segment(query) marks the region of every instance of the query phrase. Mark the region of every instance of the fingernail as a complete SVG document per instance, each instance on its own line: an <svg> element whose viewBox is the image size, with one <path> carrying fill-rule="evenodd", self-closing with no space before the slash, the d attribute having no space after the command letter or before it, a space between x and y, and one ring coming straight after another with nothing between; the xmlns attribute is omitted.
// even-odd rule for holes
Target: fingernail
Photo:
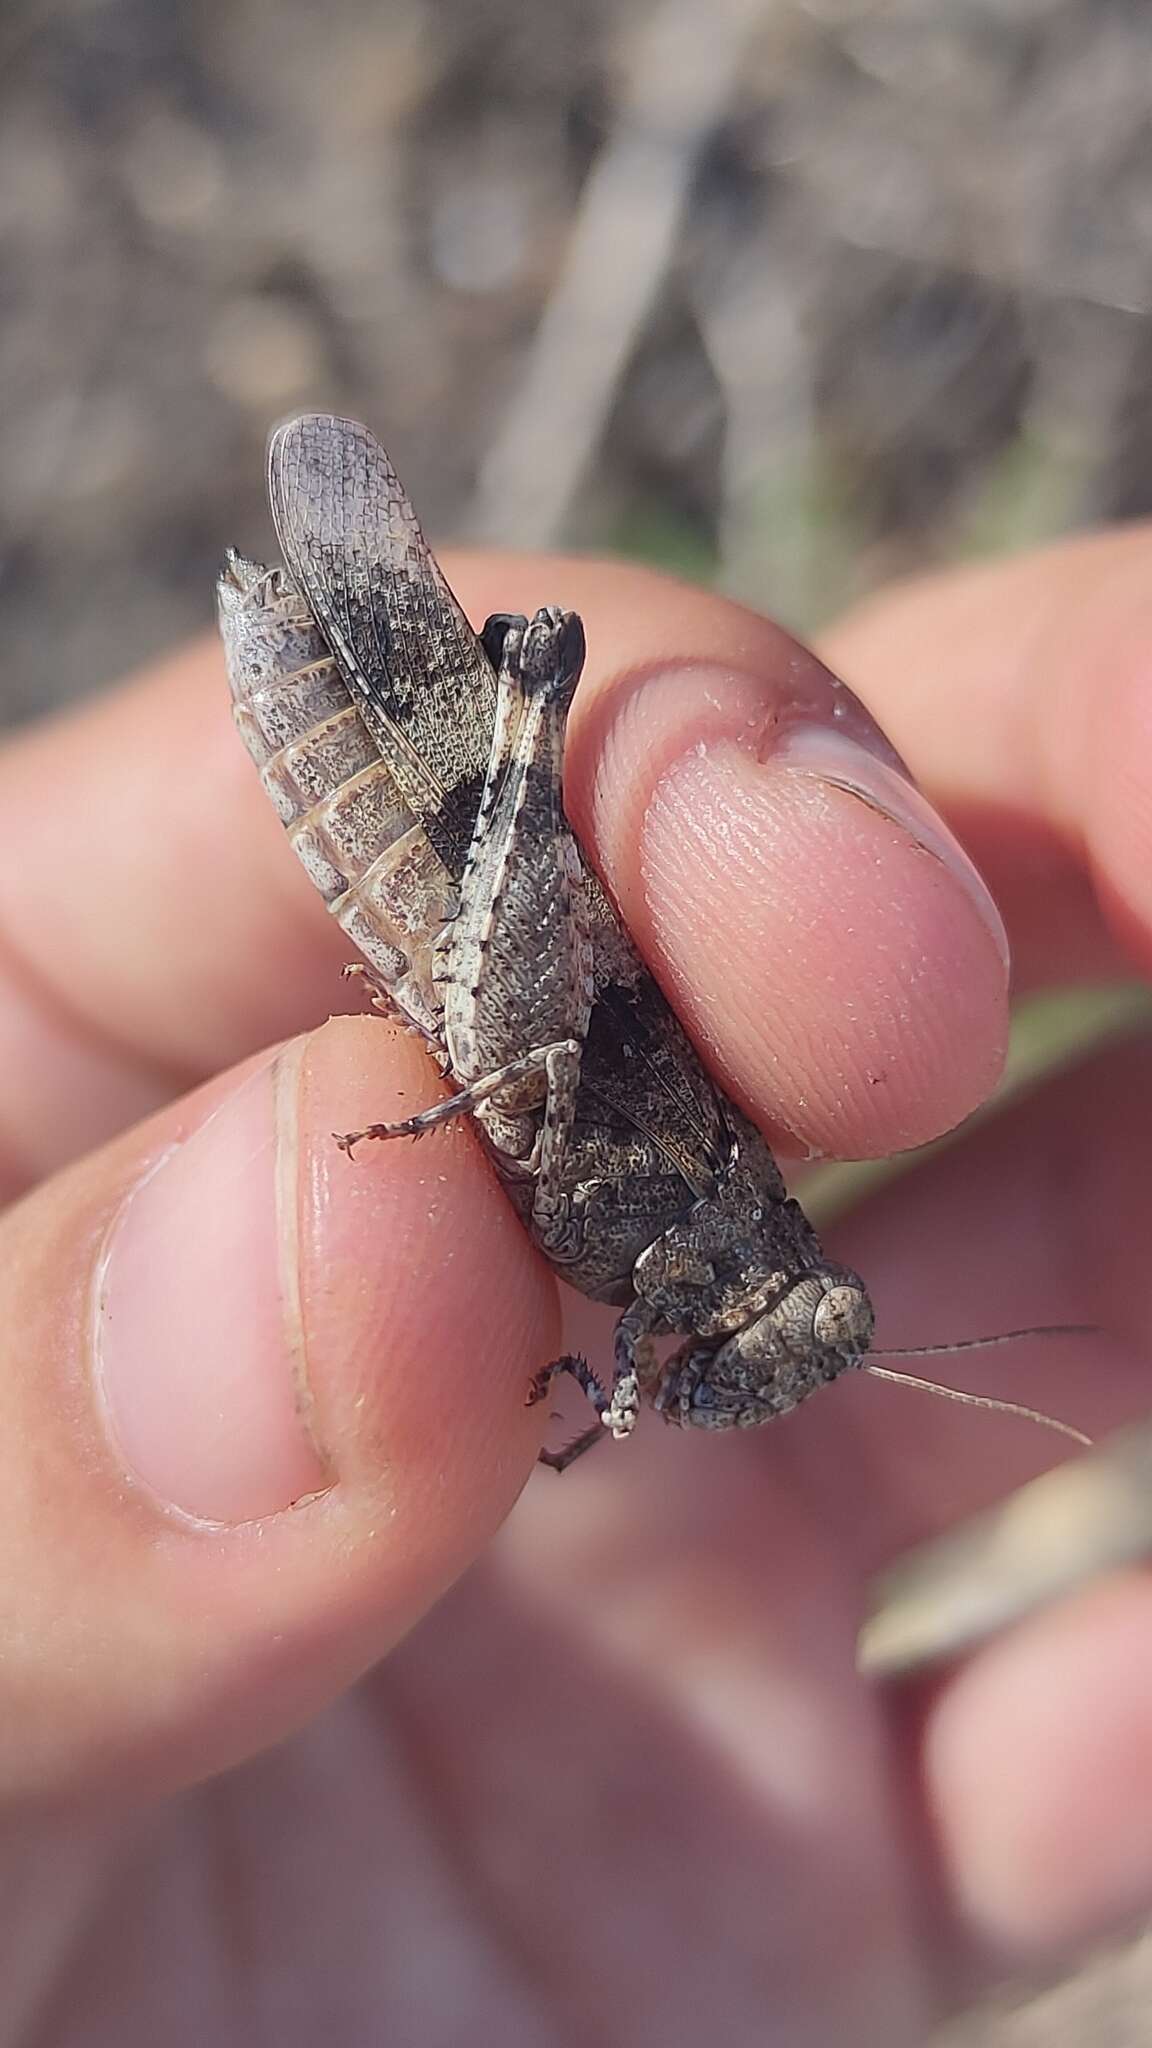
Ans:
<svg viewBox="0 0 1152 2048"><path fill-rule="evenodd" d="M665 795L679 765L731 742L760 763L781 764L803 776L849 792L892 821L945 868L963 888L993 940L1006 971L1010 961L1007 937L997 906L969 856L915 784L904 763L862 703L807 650L794 643L791 662L771 679L697 665L647 674L612 704L611 724L604 733L592 797L592 827L614 881L617 855L641 840L654 790L661 786ZM633 864L621 858L622 871Z"/></svg>
<svg viewBox="0 0 1152 2048"><path fill-rule="evenodd" d="M240 1084L187 1141L171 1150L133 1190L112 1225L98 1276L95 1316L96 1377L111 1434L128 1469L159 1501L201 1521L231 1524L269 1516L328 1485L331 1477L310 1432L305 1361L294 1287L296 1190L295 1119L297 1048L290 1049Z"/></svg>
<svg viewBox="0 0 1152 2048"><path fill-rule="evenodd" d="M906 773L889 759L841 731L810 723L788 724L773 750L773 757L790 768L855 795L904 830L912 840L941 863L966 892L995 943L1006 972L1010 964L1009 942L1000 912L978 870L947 825Z"/></svg>

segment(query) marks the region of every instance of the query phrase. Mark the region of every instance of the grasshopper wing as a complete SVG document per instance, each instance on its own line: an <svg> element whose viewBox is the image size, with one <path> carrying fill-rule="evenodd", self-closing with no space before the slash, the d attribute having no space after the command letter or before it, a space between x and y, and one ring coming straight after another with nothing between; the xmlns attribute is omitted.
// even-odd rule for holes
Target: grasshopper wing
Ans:
<svg viewBox="0 0 1152 2048"><path fill-rule="evenodd" d="M283 558L328 643L366 724L441 860L456 879L463 872L481 798L495 716L496 688L492 667L428 547L412 506L383 448L363 425L334 415L308 413L279 427L269 444L269 499Z"/></svg>

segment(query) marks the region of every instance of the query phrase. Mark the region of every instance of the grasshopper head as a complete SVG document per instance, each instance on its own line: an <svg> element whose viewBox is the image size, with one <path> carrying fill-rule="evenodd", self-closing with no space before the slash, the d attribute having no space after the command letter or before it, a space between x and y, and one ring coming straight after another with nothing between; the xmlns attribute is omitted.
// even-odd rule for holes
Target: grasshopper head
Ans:
<svg viewBox="0 0 1152 2048"><path fill-rule="evenodd" d="M668 1363L653 1401L669 1423L713 1429L754 1426L789 1411L816 1389L863 1363L873 1335L874 1313L863 1283L848 1269L825 1266L802 1275L774 1304L718 1345L691 1339Z"/></svg>
<svg viewBox="0 0 1152 2048"><path fill-rule="evenodd" d="M555 607L540 608L529 621L522 615L496 614L489 618L482 632L482 643L494 667L517 680L527 695L543 694L546 698L567 704L576 686L585 658L585 633L580 615Z"/></svg>

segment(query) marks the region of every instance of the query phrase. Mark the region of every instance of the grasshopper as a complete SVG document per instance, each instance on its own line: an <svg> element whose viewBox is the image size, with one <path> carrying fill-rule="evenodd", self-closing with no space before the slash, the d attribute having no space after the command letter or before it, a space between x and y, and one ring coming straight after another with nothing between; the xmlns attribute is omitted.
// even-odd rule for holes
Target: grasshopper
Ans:
<svg viewBox="0 0 1152 2048"><path fill-rule="evenodd" d="M817 1388L866 1361L875 1319L863 1281L828 1259L757 1128L713 1083L569 830L562 803L565 725L586 645L579 616L557 608L491 617L477 636L446 583L385 452L363 425L329 415L306 415L279 428L269 444L268 494L284 567L265 568L230 551L218 583L218 607L237 724L303 865L360 956L377 1001L424 1037L454 1092L417 1115L345 1136L342 1145L420 1134L458 1114L472 1115L492 1164L531 1236L558 1275L593 1299L619 1306L611 1386L571 1354L546 1365L527 1392L537 1401L560 1372L578 1381L599 1419L546 1463L561 1470L596 1442L630 1435L645 1399L671 1424L715 1430L756 1426L792 1409ZM686 1341L661 1365L654 1341L675 1334Z"/></svg>

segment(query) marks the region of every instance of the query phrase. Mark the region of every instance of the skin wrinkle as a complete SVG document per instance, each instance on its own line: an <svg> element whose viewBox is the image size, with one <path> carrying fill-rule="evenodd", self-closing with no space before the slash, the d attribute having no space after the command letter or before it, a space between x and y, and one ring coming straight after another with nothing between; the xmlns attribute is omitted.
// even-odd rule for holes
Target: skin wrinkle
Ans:
<svg viewBox="0 0 1152 2048"><path fill-rule="evenodd" d="M306 1040L297 1039L275 1058L271 1068L276 1140L274 1175L278 1288L282 1313L282 1328L298 1418L321 1464L330 1471L330 1459L317 1434L315 1405L308 1366L307 1322L301 1290L300 1215L302 1162L299 1141L300 1092Z"/></svg>
<svg viewBox="0 0 1152 2048"><path fill-rule="evenodd" d="M406 1701L403 1662L399 1659L389 1675L388 1697L376 1686L374 1704L385 1714L410 1769L410 1780L418 1792L421 1805L447 1868L451 1869L463 1895L484 1924L495 1947L519 1973L553 2021L557 1998L567 1998L564 1976L548 1970L549 1951L533 1939L529 1928L510 1919L507 1896L489 1873L489 1861L481 1852L481 1839L453 1798L449 1774L440 1770L435 1748L424 1741L417 1703ZM552 2024L548 2038L560 2048L567 2039L573 2048L588 2048L591 2038L584 2028L561 2035Z"/></svg>
<svg viewBox="0 0 1152 2048"><path fill-rule="evenodd" d="M403 1659L397 1659L386 1688L378 1683L372 1687L372 1720L384 1719L409 1769L409 1784L415 1789L430 1832L438 1846L444 1868L450 1871L469 1908L486 1927L493 1946L552 2021L548 2040L558 2048L588 2048L589 2038L584 2029L561 2034L554 2025L555 1998L566 1990L563 1981L547 1969L548 1951L532 1940L528 1930L510 1920L506 1899L489 1875L473 1829L461 1824L446 1775L438 1773L438 1759L423 1738L420 1716L406 1698Z"/></svg>
<svg viewBox="0 0 1152 2048"><path fill-rule="evenodd" d="M1038 752L1041 772L1040 793L1045 810L1066 821L1077 856L1085 853L1085 815L1109 819L1116 795L1105 782L1098 811L1092 801L1102 770L1130 760L1122 708L1130 687L1147 698L1149 679L1146 638L1136 636L1122 606L1126 632L1118 657L1114 633L1110 635L1112 580L1123 597L1129 584L1126 570L1116 563L1111 576L1097 581L1091 591L1092 609L1103 621L1092 684L1086 687L1081 665L1067 663L1062 617L1049 618L1047 638L1052 650L1051 659L1033 663L1034 702L1023 692L1016 722L1022 729L1019 758ZM1109 743L1121 738L1126 742L1118 763L1108 762ZM1144 621L1145 635L1152 626L1152 610Z"/></svg>
<svg viewBox="0 0 1152 2048"><path fill-rule="evenodd" d="M224 1779L206 1785L202 1827L199 1845L207 1879L204 1890L227 1981L227 1988L250 2028L256 2018L253 1998L247 1994L245 1975L259 1951L257 1920L250 1903L250 1888L247 1882L251 1851L237 1829L238 1818L228 1801Z"/></svg>
<svg viewBox="0 0 1152 2048"><path fill-rule="evenodd" d="M821 638L821 650L849 679L862 675L879 715L893 731L916 730L916 768L944 808L962 811L971 789L979 789L983 804L1027 805L1077 855L1085 845L1085 766L1092 758L1094 736L1113 723L1107 712L1117 671L1146 676L1150 613L1146 570L1151 528L1147 524L1074 538L1012 563L993 563L909 580L865 601ZM938 686L955 687L954 647L966 658L965 688L969 717L936 727L919 715L919 701ZM1011 590L1012 622L1005 630L1004 590ZM935 677L924 649L936 647Z"/></svg>
<svg viewBox="0 0 1152 2048"><path fill-rule="evenodd" d="M8 1821L6 1841L19 1843L20 1859L17 1886L11 1870L4 1872L3 1899L6 1936L3 1945L4 2006L1 2038L5 2048L59 2048L71 1981L91 1937L99 1902L106 1899L122 1864L124 1835L72 1815L45 1828L42 1841Z"/></svg>
<svg viewBox="0 0 1152 2048"><path fill-rule="evenodd" d="M134 1114L142 1114L191 1086L195 1077L144 1059L139 1051L89 1015L66 992L70 983L55 984L16 941L0 909L0 1000L6 987L44 1021L45 1028L78 1048L85 1061L107 1058L112 1065L127 1070L128 1077L139 1082L141 1102ZM7 1137L0 1146L0 1183L11 1198L36 1182L44 1168L41 1161L22 1157Z"/></svg>
<svg viewBox="0 0 1152 2048"><path fill-rule="evenodd" d="M1080 844L1098 890L1098 897L1122 932L1128 925L1133 946L1145 952L1148 944L1143 938L1145 908L1149 893L1149 858L1152 854L1152 800L1139 764L1147 761L1152 741L1152 680L1143 659L1116 683L1116 706L1112 717L1102 724L1089 721L1091 736L1083 771L1089 807L1099 826Z"/></svg>

